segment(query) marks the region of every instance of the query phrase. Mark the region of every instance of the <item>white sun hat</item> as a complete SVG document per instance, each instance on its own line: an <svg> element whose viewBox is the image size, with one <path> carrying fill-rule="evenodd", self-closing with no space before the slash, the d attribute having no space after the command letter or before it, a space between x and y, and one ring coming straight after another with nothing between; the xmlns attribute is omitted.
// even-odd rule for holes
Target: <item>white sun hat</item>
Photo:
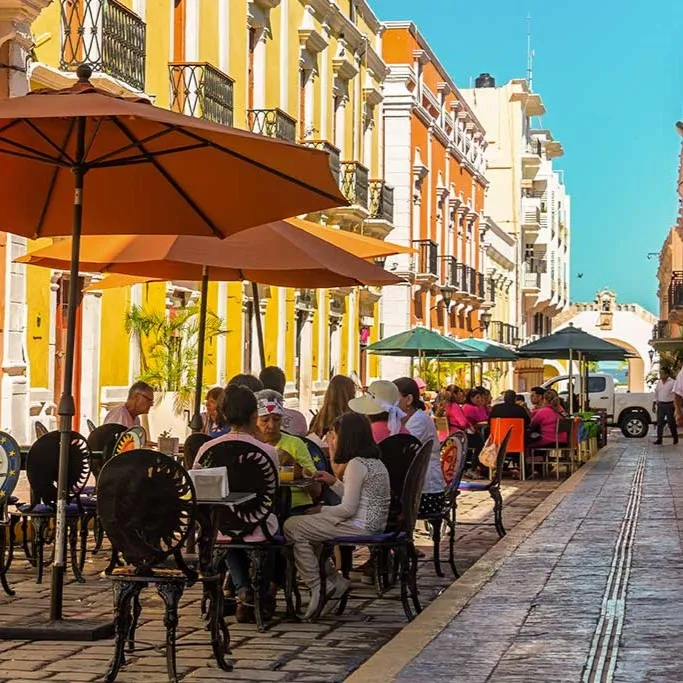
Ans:
<svg viewBox="0 0 683 683"><path fill-rule="evenodd" d="M384 380L379 380L371 383L363 395L349 401L349 408L354 412L366 415L377 415L386 411L389 415L388 424L390 433L395 434L399 432L401 427L401 421L406 415L398 406L400 398L400 393L397 386L392 382Z"/></svg>

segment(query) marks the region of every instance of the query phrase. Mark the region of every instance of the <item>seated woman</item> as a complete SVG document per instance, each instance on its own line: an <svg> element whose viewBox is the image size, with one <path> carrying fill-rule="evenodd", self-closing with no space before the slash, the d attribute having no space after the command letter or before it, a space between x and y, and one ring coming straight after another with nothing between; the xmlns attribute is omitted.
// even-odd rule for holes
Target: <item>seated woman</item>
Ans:
<svg viewBox="0 0 683 683"><path fill-rule="evenodd" d="M220 410L223 398L224 390L222 387L214 387L207 392L205 400L205 406L206 410L202 415L202 433L213 437L220 436L227 433L228 429Z"/></svg>
<svg viewBox="0 0 683 683"><path fill-rule="evenodd" d="M321 447L326 447L325 439L333 424L336 419L350 410L349 403L356 395L356 386L351 378L341 375L335 375L329 382L321 407L311 423L309 438L314 438Z"/></svg>
<svg viewBox="0 0 683 683"><path fill-rule="evenodd" d="M278 454L280 466L293 466L295 471L294 478L301 478L303 470L312 472L316 469L311 456L304 442L300 438L283 433L281 429L284 404L284 400L281 394L273 390L266 389L256 393L258 416L257 424L259 438L265 443L275 448ZM312 497L319 498L321 491L320 484L315 483L305 489L298 487L291 489L291 509L290 514L297 514L302 512L313 505Z"/></svg>
<svg viewBox="0 0 683 683"><path fill-rule="evenodd" d="M449 385L445 391L444 414L448 421L449 429L451 433L456 430L467 431L470 427L470 422L463 410L463 405L465 401L465 393L461 388L455 385Z"/></svg>
<svg viewBox="0 0 683 683"><path fill-rule="evenodd" d="M373 437L376 443L380 443L388 437L401 433L408 433L402 421L406 416L399 406L400 398L400 392L393 382L379 380L372 383L363 395L349 400L349 408L356 413L368 416L370 420Z"/></svg>
<svg viewBox="0 0 683 683"><path fill-rule="evenodd" d="M403 377L393 381L401 395L399 405L401 409L407 416L405 428L423 444L432 439L432 450L420 502L419 516L428 516L442 512L444 505L445 481L442 469L440 455L441 447L434 421L426 411L426 407L420 397L419 387L413 378Z"/></svg>
<svg viewBox="0 0 683 683"><path fill-rule="evenodd" d="M322 542L340 536L361 536L385 531L390 501L390 481L388 471L379 458L380 452L374 440L368 419L360 414L346 413L336 420L330 433L330 453L334 464L346 464L343 483L327 472L316 472L316 478L331 486L334 492L341 496L341 504L334 506L323 506L319 513L288 518L284 526L284 533L288 540L294 543L294 554L298 572L311 591L311 597L305 618L311 618L317 609L320 599L320 573L318 559L318 547ZM328 612L347 590L349 583L329 562L327 568L327 581L326 592L331 599L323 613Z"/></svg>
<svg viewBox="0 0 683 683"><path fill-rule="evenodd" d="M221 442L235 440L244 442L257 446L267 454L277 466L278 462L277 450L257 439L257 405L256 398L252 391L244 386L228 385L224 392L222 405L220 409L230 429L229 433L222 435L203 445L199 450L193 468L200 468L203 455L210 448ZM234 587L237 600L236 616L239 623L253 623L255 620L253 608L253 596L250 585L250 563L246 551L239 549L227 551L226 561ZM267 580L273 569L264 572L265 581L261 593L264 616L268 621L274 613L277 585ZM272 534L278 533L279 525L276 515L271 514L267 524L268 531ZM244 538L245 542L261 542L266 540L264 533L259 530Z"/></svg>
<svg viewBox="0 0 683 683"><path fill-rule="evenodd" d="M488 412L486 408L487 395L486 390L480 387L477 387L470 390L467 395L465 404L462 407L463 413L467 421L467 429L468 449L472 456L472 466L473 476L477 477L480 474L479 467L478 457L484 445L484 440L480 428L483 423L488 423Z"/></svg>
<svg viewBox="0 0 683 683"><path fill-rule="evenodd" d="M529 427L531 437L527 444L529 452L537 448L550 447L554 447L559 440L560 444L566 442L567 434L557 434L557 425L559 421L564 415L559 396L555 390L548 389L543 396L543 404L533 413ZM530 456L526 458L530 462Z"/></svg>

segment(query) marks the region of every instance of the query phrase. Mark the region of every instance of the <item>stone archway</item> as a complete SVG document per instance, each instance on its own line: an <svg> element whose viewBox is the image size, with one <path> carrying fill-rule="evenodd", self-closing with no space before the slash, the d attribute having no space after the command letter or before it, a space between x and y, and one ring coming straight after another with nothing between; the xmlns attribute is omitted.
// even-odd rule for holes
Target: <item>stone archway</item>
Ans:
<svg viewBox="0 0 683 683"><path fill-rule="evenodd" d="M645 362L634 346L620 339L610 338L605 338L605 340L617 345L634 356L627 359L628 365L628 392L645 392Z"/></svg>

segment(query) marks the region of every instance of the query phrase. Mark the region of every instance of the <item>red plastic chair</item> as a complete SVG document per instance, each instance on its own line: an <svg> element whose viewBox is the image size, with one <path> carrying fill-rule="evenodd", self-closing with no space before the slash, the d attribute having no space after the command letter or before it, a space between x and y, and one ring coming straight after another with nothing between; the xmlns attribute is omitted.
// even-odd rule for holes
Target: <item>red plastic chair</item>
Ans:
<svg viewBox="0 0 683 683"><path fill-rule="evenodd" d="M525 421L521 418L491 418L490 422L491 432L491 436L496 445L500 446L507 433L510 429L510 439L507 450L507 454L519 454L520 472L521 480L525 480Z"/></svg>

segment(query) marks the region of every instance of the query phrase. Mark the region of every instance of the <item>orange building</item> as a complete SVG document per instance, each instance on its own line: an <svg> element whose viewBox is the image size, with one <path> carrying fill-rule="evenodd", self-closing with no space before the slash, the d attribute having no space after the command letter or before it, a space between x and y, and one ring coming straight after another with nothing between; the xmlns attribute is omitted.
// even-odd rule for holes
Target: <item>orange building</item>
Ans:
<svg viewBox="0 0 683 683"><path fill-rule="evenodd" d="M481 336L479 314L490 305L490 285L486 272L484 234L486 227L483 211L486 187L485 140L484 129L453 81L414 24L410 22L387 22L383 40L383 58L391 70L384 84L384 132L385 174L387 182L394 186L394 229L390 238L394 242L412 245L418 252L414 255L389 258L386 267L406 278L407 283L384 289L382 318L384 337L421 325L458 337ZM383 358L383 376L406 371L408 360Z"/></svg>

